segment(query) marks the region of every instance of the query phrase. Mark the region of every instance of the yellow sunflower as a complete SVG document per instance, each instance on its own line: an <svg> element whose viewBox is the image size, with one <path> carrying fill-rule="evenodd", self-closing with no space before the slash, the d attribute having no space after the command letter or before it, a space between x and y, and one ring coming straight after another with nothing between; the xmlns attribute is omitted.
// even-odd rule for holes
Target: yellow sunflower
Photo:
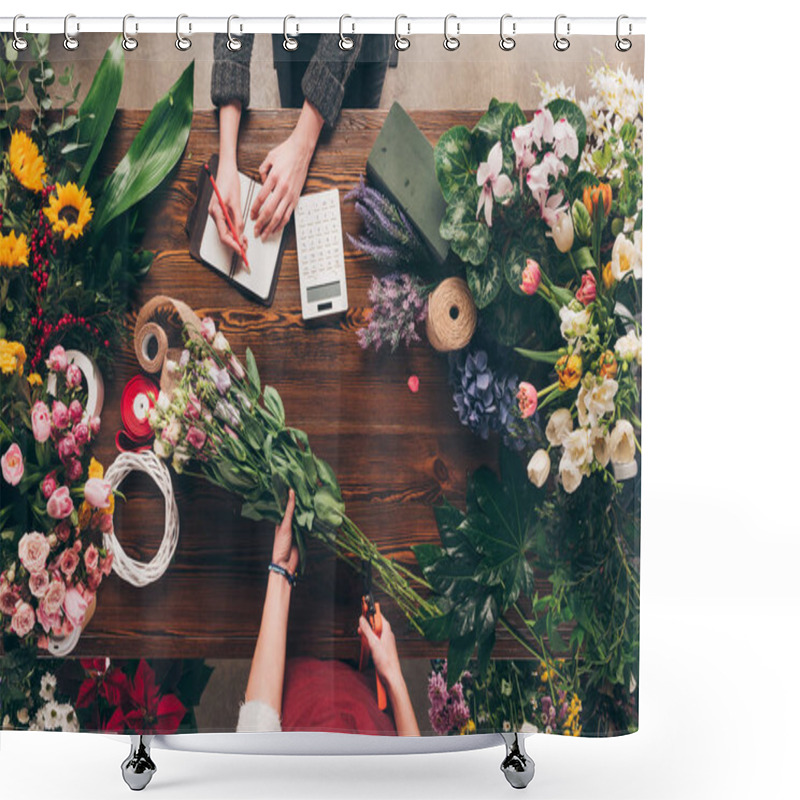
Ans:
<svg viewBox="0 0 800 800"><path fill-rule="evenodd" d="M54 232L63 234L63 239L67 240L72 237L77 238L82 235L85 227L93 217L93 209L91 201L83 187L79 187L74 183L70 182L65 185L56 184L56 189L49 197L49 205L45 210L45 214L50 222Z"/></svg>
<svg viewBox="0 0 800 800"><path fill-rule="evenodd" d="M28 265L29 249L26 235L22 234L18 235L12 230L7 236L0 234L0 268L8 268L10 269Z"/></svg>
<svg viewBox="0 0 800 800"><path fill-rule="evenodd" d="M0 370L3 374L10 375L15 372L21 376L23 371L23 366L26 360L26 353L22 343L0 339Z"/></svg>
<svg viewBox="0 0 800 800"><path fill-rule="evenodd" d="M46 164L36 145L26 133L18 130L13 133L9 149L9 159L12 173L22 186L32 191L40 191L47 181Z"/></svg>

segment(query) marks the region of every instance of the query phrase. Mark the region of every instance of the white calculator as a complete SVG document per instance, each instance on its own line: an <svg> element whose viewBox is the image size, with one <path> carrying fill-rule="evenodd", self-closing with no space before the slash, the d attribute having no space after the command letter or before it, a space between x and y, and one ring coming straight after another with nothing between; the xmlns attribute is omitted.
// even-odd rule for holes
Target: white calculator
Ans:
<svg viewBox="0 0 800 800"><path fill-rule="evenodd" d="M301 296L302 318L307 320L346 311L348 306L341 215L338 189L301 196L294 212Z"/></svg>

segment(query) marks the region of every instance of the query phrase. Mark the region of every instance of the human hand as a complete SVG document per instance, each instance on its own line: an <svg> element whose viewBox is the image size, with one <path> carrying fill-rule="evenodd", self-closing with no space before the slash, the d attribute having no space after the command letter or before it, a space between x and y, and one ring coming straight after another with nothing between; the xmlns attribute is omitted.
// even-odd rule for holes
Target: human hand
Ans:
<svg viewBox="0 0 800 800"><path fill-rule="evenodd" d="M362 638L366 640L378 675L390 690L403 680L395 638L390 624L386 616L382 617L382 629L380 637L373 631L366 617L362 615L359 621L359 632Z"/></svg>
<svg viewBox="0 0 800 800"><path fill-rule="evenodd" d="M295 509L295 491L290 489L284 516L280 524L276 526L272 557L272 562L283 567L292 574L296 572L299 562L299 551L293 540L292 525L293 514Z"/></svg>
<svg viewBox="0 0 800 800"><path fill-rule="evenodd" d="M220 158L217 174L215 180L242 246L241 249L230 231L216 193L213 191L209 207L209 214L216 224L219 236L221 241L240 255L245 255L247 247L247 241L244 235L244 225L241 209L241 198L240 181L237 164L233 160Z"/></svg>

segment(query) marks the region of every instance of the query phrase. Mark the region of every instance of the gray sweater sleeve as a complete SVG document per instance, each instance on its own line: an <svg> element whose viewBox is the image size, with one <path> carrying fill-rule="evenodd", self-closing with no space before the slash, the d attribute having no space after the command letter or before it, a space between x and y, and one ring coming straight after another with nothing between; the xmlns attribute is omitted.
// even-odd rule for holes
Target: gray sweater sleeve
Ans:
<svg viewBox="0 0 800 800"><path fill-rule="evenodd" d="M227 34L215 34L214 41L214 62L212 70L211 87L211 99L215 106L222 106L238 100L244 109L249 105L250 97L250 64L252 55L254 36L250 34L241 35L240 39L242 46L236 51L230 51L227 47Z"/></svg>
<svg viewBox="0 0 800 800"><path fill-rule="evenodd" d="M355 66L363 44L364 35L353 35L354 46L348 50L342 50L339 46L339 37L335 35L321 35L315 52L304 74L301 86L305 98L317 108L327 126L332 127L338 118L344 98L347 81Z"/></svg>

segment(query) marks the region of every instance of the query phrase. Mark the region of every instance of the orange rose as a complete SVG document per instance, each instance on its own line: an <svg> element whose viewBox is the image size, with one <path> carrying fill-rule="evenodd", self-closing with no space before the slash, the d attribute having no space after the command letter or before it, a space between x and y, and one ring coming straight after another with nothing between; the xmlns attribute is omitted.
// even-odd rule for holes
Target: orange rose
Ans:
<svg viewBox="0 0 800 800"><path fill-rule="evenodd" d="M610 212L612 200L612 195L611 188L609 184L600 183L596 186L585 186L583 193L583 203L589 212L590 216L594 216L594 209L602 201L606 217Z"/></svg>
<svg viewBox="0 0 800 800"><path fill-rule="evenodd" d="M562 391L573 389L578 385L582 376L582 360L580 356L575 354L568 356L562 356L555 365L555 369L559 380L559 389Z"/></svg>

